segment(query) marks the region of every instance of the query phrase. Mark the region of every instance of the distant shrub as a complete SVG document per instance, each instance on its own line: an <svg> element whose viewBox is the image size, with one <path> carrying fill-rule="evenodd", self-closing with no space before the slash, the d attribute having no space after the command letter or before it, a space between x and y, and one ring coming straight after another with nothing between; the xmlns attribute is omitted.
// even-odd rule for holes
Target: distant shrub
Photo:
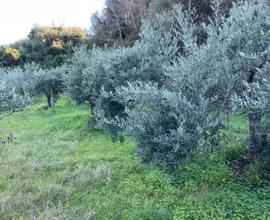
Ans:
<svg viewBox="0 0 270 220"><path fill-rule="evenodd" d="M0 65L4 67L10 67L18 65L22 63L21 56L21 54L19 50L11 47L2 47L1 45L0 50Z"/></svg>

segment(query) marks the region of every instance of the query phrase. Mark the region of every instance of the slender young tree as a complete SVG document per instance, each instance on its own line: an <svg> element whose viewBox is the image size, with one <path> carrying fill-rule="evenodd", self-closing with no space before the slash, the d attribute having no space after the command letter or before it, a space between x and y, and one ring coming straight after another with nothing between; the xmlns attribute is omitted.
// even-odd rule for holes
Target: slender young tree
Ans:
<svg viewBox="0 0 270 220"><path fill-rule="evenodd" d="M57 97L59 93L63 92L64 88L63 80L62 75L64 67L58 67L53 69L48 70L38 69L40 70L35 73L34 73L32 81L33 90L34 90L36 94L43 94L46 96L47 100L48 108L53 108L55 104Z"/></svg>

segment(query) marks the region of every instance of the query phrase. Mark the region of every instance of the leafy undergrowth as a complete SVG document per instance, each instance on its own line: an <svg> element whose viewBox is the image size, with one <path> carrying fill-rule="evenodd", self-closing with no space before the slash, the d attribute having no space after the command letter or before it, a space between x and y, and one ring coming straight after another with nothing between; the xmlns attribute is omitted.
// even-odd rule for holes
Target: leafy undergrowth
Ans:
<svg viewBox="0 0 270 220"><path fill-rule="evenodd" d="M181 171L177 177L172 177L155 168L142 165L136 160L133 143L129 140L123 144L117 143L112 143L110 138L100 131L91 129L87 126L89 111L84 107L78 107L63 97L57 104L53 111L44 109L45 102L34 105L22 112L14 114L0 121L0 171L0 219L163 219L270 219L270 186L251 186L235 180L230 167L230 162L243 148L238 140L226 149L224 153L212 151L199 151L192 159L182 166ZM243 119L235 120L235 124L245 130Z"/></svg>

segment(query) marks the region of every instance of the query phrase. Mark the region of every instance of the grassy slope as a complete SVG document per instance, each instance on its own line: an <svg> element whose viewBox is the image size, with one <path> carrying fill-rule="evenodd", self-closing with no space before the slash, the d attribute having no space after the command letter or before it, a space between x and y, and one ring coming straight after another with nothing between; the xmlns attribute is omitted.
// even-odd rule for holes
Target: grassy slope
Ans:
<svg viewBox="0 0 270 220"><path fill-rule="evenodd" d="M112 143L108 136L97 130L91 130L87 129L88 112L86 108L74 106L65 99L61 99L53 111L43 110L44 103L35 105L22 112L13 115L0 121L0 140L12 133L15 138L11 143L0 145L0 219L110 219L236 219L270 219L270 187L253 188L237 183L234 179L225 156L214 152L199 152L189 164L183 166L182 171L177 178L171 178L157 169L141 165L135 160L134 145L130 140L124 144ZM245 128L241 120L234 122Z"/></svg>

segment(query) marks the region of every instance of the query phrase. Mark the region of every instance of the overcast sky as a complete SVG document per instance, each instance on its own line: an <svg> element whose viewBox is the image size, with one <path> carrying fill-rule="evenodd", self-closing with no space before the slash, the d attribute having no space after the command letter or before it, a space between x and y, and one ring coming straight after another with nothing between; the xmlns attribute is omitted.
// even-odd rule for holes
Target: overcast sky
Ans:
<svg viewBox="0 0 270 220"><path fill-rule="evenodd" d="M63 24L66 26L79 26L83 28L88 28L90 25L90 18L93 13L98 10L101 10L103 5L103 0L0 0L0 44L7 44L23 38L27 35L34 24L46 25L50 25L53 23L56 25Z"/></svg>

